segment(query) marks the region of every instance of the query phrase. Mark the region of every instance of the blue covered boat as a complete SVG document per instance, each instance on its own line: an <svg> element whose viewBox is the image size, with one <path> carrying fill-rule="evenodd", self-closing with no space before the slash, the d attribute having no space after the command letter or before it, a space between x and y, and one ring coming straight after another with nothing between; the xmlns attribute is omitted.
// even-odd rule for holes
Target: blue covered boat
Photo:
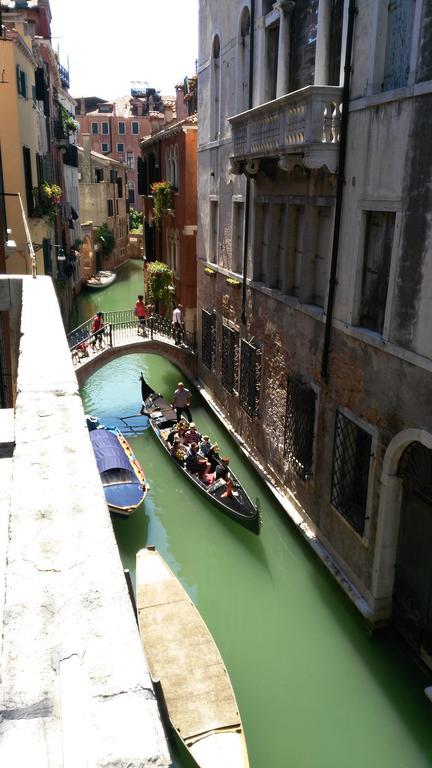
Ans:
<svg viewBox="0 0 432 768"><path fill-rule="evenodd" d="M148 489L144 472L129 444L118 428L107 428L100 425L97 420L91 417L87 419L89 433L109 510L114 514L126 517L131 515L144 499Z"/></svg>

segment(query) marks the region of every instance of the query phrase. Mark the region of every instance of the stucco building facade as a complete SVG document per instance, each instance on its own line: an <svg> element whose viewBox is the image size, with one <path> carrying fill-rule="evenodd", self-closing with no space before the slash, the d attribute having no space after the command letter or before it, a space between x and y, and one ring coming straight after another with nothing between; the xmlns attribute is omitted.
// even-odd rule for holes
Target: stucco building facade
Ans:
<svg viewBox="0 0 432 768"><path fill-rule="evenodd" d="M80 176L79 186L80 206L82 221L83 241L82 245L83 271L84 279L88 279L97 271L105 269L115 270L127 261L128 224L127 209L127 190L128 170L126 166L111 158L92 151L89 134L81 134L83 146L78 148L78 160ZM105 223L114 236L115 244L111 252L105 255L96 235L98 229Z"/></svg>
<svg viewBox="0 0 432 768"><path fill-rule="evenodd" d="M312 539L321 543L357 593L357 603L372 624L391 619L418 654L430 665L432 656L431 572L424 541L432 543L432 498L430 480L432 437L430 404L432 357L428 298L432 277L430 209L431 154L425 131L431 117L431 81L430 10L428 2L362 3L315 0L273 3L261 0L223 5L211 0L200 4L199 101L201 105L199 133L198 301L199 373L240 434L267 466Z"/></svg>

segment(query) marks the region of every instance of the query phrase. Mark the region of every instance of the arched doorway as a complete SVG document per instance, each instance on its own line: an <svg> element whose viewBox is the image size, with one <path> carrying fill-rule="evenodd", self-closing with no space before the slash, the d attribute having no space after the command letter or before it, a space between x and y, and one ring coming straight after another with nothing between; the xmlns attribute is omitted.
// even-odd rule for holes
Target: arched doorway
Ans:
<svg viewBox="0 0 432 768"><path fill-rule="evenodd" d="M415 440L405 449L400 459L397 473L402 482L402 498L393 594L393 623L411 646L432 667L432 468L432 450Z"/></svg>

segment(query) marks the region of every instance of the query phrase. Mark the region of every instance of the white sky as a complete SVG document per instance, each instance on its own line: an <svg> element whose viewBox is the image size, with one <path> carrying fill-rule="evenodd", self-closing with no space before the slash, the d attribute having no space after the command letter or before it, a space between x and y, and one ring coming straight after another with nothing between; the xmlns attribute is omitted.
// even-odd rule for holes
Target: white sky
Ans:
<svg viewBox="0 0 432 768"><path fill-rule="evenodd" d="M197 55L198 19L198 0L122 0L118 2L103 0L50 0L52 16L52 45L55 50L60 49L60 61L66 68L69 56L70 92L72 96L97 96L108 99L128 94L130 89L130 81L147 81L149 86L161 91L163 95L175 94L175 83L182 82L185 76L194 74Z"/></svg>

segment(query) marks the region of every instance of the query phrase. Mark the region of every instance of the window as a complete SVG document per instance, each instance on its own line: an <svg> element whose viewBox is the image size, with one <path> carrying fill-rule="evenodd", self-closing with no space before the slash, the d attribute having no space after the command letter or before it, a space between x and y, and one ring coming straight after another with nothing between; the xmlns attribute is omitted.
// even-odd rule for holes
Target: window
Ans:
<svg viewBox="0 0 432 768"><path fill-rule="evenodd" d="M359 324L364 327L379 333L383 332L385 312L386 308L390 267L395 223L395 212L388 212L368 211L366 215L366 224L361 298Z"/></svg>
<svg viewBox="0 0 432 768"><path fill-rule="evenodd" d="M128 182L128 198L129 204L133 206L135 203L135 186L134 182Z"/></svg>
<svg viewBox="0 0 432 768"><path fill-rule="evenodd" d="M241 113L249 108L249 69L250 47L250 13L248 8L244 8L241 15L240 24L240 32L238 45L237 62L237 112Z"/></svg>
<svg viewBox="0 0 432 768"><path fill-rule="evenodd" d="M260 202L256 204L255 213L255 245L254 252L253 275L253 279L259 282L264 282L266 277L266 272L269 243L270 225L269 204Z"/></svg>
<svg viewBox="0 0 432 768"><path fill-rule="evenodd" d="M119 153L123 153L124 151L124 144L122 143L117 143L117 152Z"/></svg>
<svg viewBox="0 0 432 768"><path fill-rule="evenodd" d="M284 446L284 454L295 471L304 481L312 475L314 434L315 424L315 412L316 396L314 390L300 379L296 377L288 378L285 425Z"/></svg>
<svg viewBox="0 0 432 768"><path fill-rule="evenodd" d="M108 199L107 202L107 209L108 217L113 217L114 213L114 206L113 201L112 199Z"/></svg>
<svg viewBox="0 0 432 768"><path fill-rule="evenodd" d="M219 139L220 131L220 80L221 76L220 67L220 38L216 35L213 42L211 65L211 79L210 88L211 92L210 115L210 140L215 140Z"/></svg>
<svg viewBox="0 0 432 768"><path fill-rule="evenodd" d="M261 375L261 354L259 349L244 339L241 339L240 370L240 377L239 398L241 408L252 418L258 416L259 408L260 387Z"/></svg>
<svg viewBox="0 0 432 768"><path fill-rule="evenodd" d="M134 169L134 153L131 151L127 151L126 158L126 162L128 167L132 170Z"/></svg>
<svg viewBox="0 0 432 768"><path fill-rule="evenodd" d="M107 135L109 134L109 123L107 122L102 122L102 134Z"/></svg>
<svg viewBox="0 0 432 768"><path fill-rule="evenodd" d="M27 76L24 70L23 71L19 65L16 66L17 86L18 92L22 97L26 99L28 91L27 84Z"/></svg>
<svg viewBox="0 0 432 768"><path fill-rule="evenodd" d="M279 40L279 22L265 29L265 55L264 59L265 69L265 84L264 101L270 101L276 99L277 87L277 74L278 62Z"/></svg>
<svg viewBox="0 0 432 768"><path fill-rule="evenodd" d="M232 271L239 273L242 271L243 250L244 236L244 205L242 201L234 200L232 210Z"/></svg>
<svg viewBox="0 0 432 768"><path fill-rule="evenodd" d="M121 134L125 134L125 123L123 122L119 122L118 125L118 133ZM121 151L123 151L122 149Z"/></svg>
<svg viewBox="0 0 432 768"><path fill-rule="evenodd" d="M98 123L96 122L92 122L91 125L91 133L95 135L98 134Z"/></svg>
<svg viewBox="0 0 432 768"><path fill-rule="evenodd" d="M224 322L222 328L222 386L231 394L237 393L238 388L239 364L239 332Z"/></svg>
<svg viewBox="0 0 432 768"><path fill-rule="evenodd" d="M387 30L382 90L388 90L402 87L408 84L415 6L415 0L389 0L388 7Z"/></svg>
<svg viewBox="0 0 432 768"><path fill-rule="evenodd" d="M95 179L96 183L99 183L103 181L104 179L104 173L103 169L99 168L95 168Z"/></svg>
<svg viewBox="0 0 432 768"><path fill-rule="evenodd" d="M293 27L291 62L290 73L291 77L290 90L294 91L310 85L314 85L315 65L315 55L317 36L318 14L318 0L297 0L291 18Z"/></svg>
<svg viewBox="0 0 432 768"><path fill-rule="evenodd" d="M109 153L109 144L107 143L102 143L101 146L101 152L104 153Z"/></svg>
<svg viewBox="0 0 432 768"><path fill-rule="evenodd" d="M210 230L209 253L209 260L213 263L217 263L218 249L218 224L219 208L219 204L218 200L210 200Z"/></svg>
<svg viewBox="0 0 432 768"><path fill-rule="evenodd" d="M118 175L116 179L117 185L117 195L120 200L123 196L123 179L122 177Z"/></svg>
<svg viewBox="0 0 432 768"><path fill-rule="evenodd" d="M116 174L115 170L111 169L109 171L109 176L110 182L111 184L115 183L116 179Z"/></svg>
<svg viewBox="0 0 432 768"><path fill-rule="evenodd" d="M302 259L302 250L304 215L304 206L294 206L288 205L287 231L286 252L286 260L284 268L283 283L283 289L286 294L291 295L298 296L300 283L300 275Z"/></svg>
<svg viewBox="0 0 432 768"><path fill-rule="evenodd" d="M27 147L23 147L23 160L25 180L26 198L27 204L27 208L28 216L31 217L34 212L33 185L32 177L31 156L30 149Z"/></svg>
<svg viewBox="0 0 432 768"><path fill-rule="evenodd" d="M132 124L132 134L137 135L139 134L139 122L133 121Z"/></svg>
<svg viewBox="0 0 432 768"><path fill-rule="evenodd" d="M358 534L363 535L365 526L370 462L372 446L372 440L371 435L348 418L338 411L336 415L331 496L331 503L350 524Z"/></svg>
<svg viewBox="0 0 432 768"><path fill-rule="evenodd" d="M214 369L215 362L216 340L216 315L206 310L202 309L202 349L201 351L202 363L210 370Z"/></svg>

